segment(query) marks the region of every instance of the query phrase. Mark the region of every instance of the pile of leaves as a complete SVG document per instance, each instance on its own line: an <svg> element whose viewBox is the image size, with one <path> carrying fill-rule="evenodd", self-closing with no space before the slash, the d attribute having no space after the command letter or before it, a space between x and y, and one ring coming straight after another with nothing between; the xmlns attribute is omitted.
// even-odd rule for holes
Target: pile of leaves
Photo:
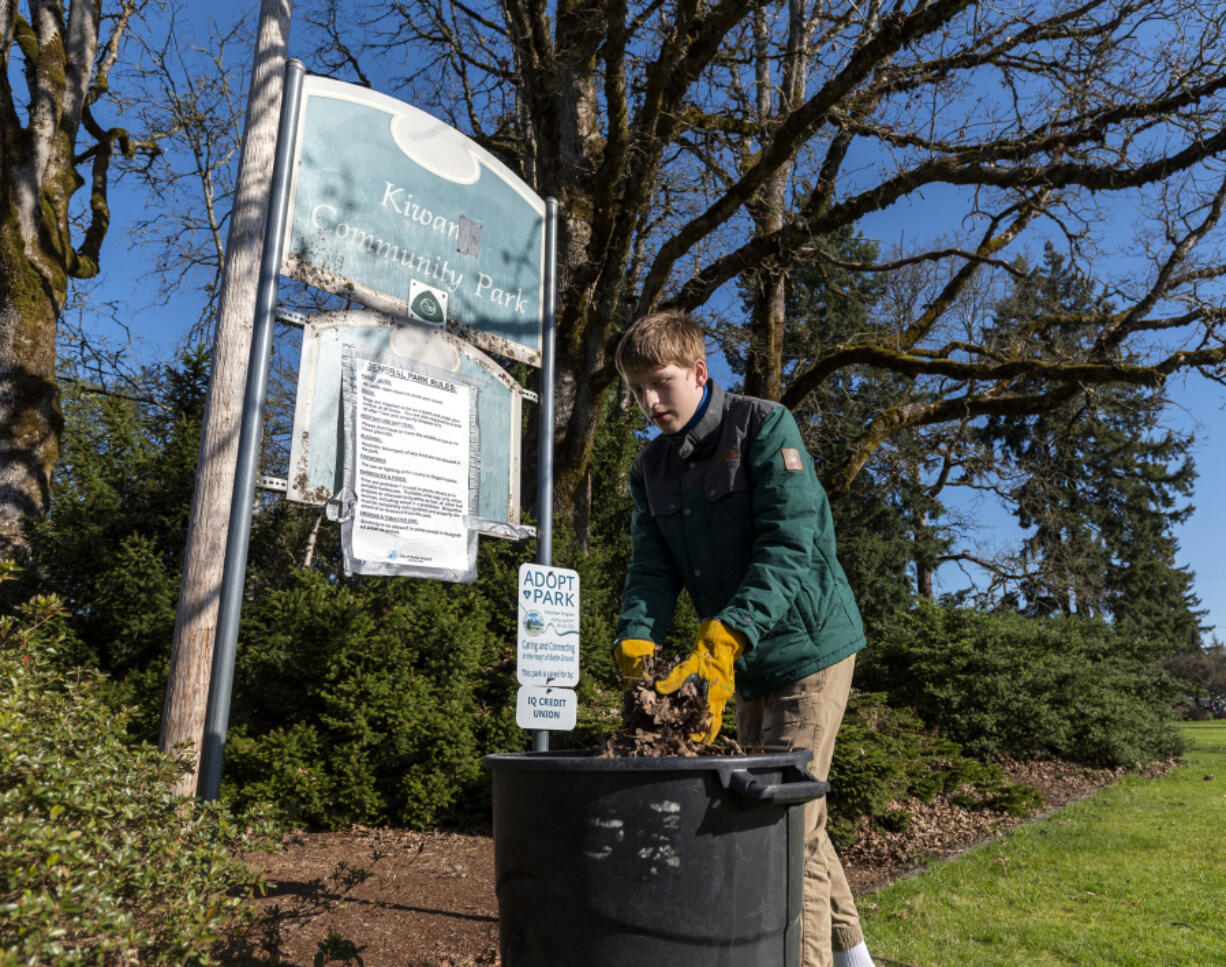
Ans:
<svg viewBox="0 0 1226 967"><path fill-rule="evenodd" d="M696 742L691 736L705 733L710 726L711 714L707 704L705 683L696 676L690 676L676 692L664 696L656 691L655 684L667 676L680 659L657 674L649 674L634 687L624 693L621 730L602 742L597 751L597 757L638 757L739 755L744 753L733 739L721 736L712 743Z"/></svg>

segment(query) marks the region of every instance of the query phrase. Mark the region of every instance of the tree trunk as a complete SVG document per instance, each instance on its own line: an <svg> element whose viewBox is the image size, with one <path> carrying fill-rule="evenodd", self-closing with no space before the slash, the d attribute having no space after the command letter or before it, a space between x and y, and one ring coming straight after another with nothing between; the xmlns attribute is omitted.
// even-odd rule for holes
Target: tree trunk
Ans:
<svg viewBox="0 0 1226 967"><path fill-rule="evenodd" d="M555 442L555 513L568 517L580 546L590 543L590 512L588 468L597 433L604 395L613 383L595 381L592 375L603 368L604 334L592 323L588 323L583 343L578 350L559 356L555 414L555 430L560 433ZM584 374L587 378L575 379L573 374Z"/></svg>
<svg viewBox="0 0 1226 967"><path fill-rule="evenodd" d="M74 247L71 201L84 180L77 170L77 138L85 105L97 97L90 78L105 89L105 73L93 79L99 22L98 5L80 0L69 5L32 5L30 22L20 18L15 4L0 4L0 32L4 69L0 79L0 557L28 558L23 518L44 516L48 507L51 477L63 424L55 378L55 344L58 320L71 276L83 278L97 273L97 252L109 223L105 186L113 132L98 131L99 142L82 157L93 157L94 179L90 201L90 221L80 248ZM114 17L114 42L117 46L131 12ZM25 77L25 95L15 97L13 81ZM10 60L15 52L24 63L21 67Z"/></svg>
<svg viewBox="0 0 1226 967"><path fill-rule="evenodd" d="M226 249L210 380L201 439L195 491L189 527L160 744L164 752L183 745L191 752L194 766L176 785L175 792L187 796L196 792L196 771L203 737L220 592L236 466L238 441L253 323L262 236L267 211L268 181L273 161L289 31L291 0L263 0L231 226Z"/></svg>
<svg viewBox="0 0 1226 967"><path fill-rule="evenodd" d="M304 569L308 569L312 566L316 549L320 528L325 515L322 509L315 514L313 523L309 532L303 556L302 562L300 566Z"/></svg>
<svg viewBox="0 0 1226 967"><path fill-rule="evenodd" d="M916 575L916 590L918 595L931 602L934 596L933 585L933 570L928 553L924 552L916 555L915 559ZM914 538L917 545L923 545L921 538L926 537L928 529L927 516L923 511L916 513Z"/></svg>
<svg viewBox="0 0 1226 967"><path fill-rule="evenodd" d="M597 48L604 30L598 4L569 0L558 5L555 50L551 88L541 92L541 100L532 106L540 191L559 200L557 275L558 310L556 351L554 516L568 519L582 546L590 539L590 511L586 497L586 471L596 434L604 386L593 386L589 377L603 366L603 346L613 321L601 317L592 307L601 240L593 238L593 179L603 152L597 96Z"/></svg>
<svg viewBox="0 0 1226 967"><path fill-rule="evenodd" d="M783 392L783 358L786 323L786 270L767 260L755 275L744 390L746 394L775 401L781 400ZM810 29L803 2L792 0L789 4L789 27L787 47L777 91L771 75L772 52L766 21L766 11L761 6L754 11L756 92L758 118L764 124L787 116L803 99L810 48ZM768 236L783 229L787 207L787 185L795 162L789 161L765 182L757 199L748 206L758 234Z"/></svg>
<svg viewBox="0 0 1226 967"><path fill-rule="evenodd" d="M58 455L58 443L63 423L55 377L55 345L57 302L25 257L19 228L14 219L0 226L0 423L0 559L13 558L23 562L29 554L23 526L23 517L42 517L48 508L51 473Z"/></svg>
<svg viewBox="0 0 1226 967"><path fill-rule="evenodd" d="M758 287L753 300L744 390L747 395L777 401L781 399L783 391L782 367L783 343L786 321L785 308L786 274L768 269L757 278ZM776 230L768 226L767 231Z"/></svg>

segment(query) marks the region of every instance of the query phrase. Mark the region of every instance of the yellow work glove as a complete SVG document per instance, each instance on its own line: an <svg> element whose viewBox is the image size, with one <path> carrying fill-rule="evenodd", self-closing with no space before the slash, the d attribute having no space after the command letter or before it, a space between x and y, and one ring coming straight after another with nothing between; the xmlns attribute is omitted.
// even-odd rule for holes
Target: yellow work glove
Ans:
<svg viewBox="0 0 1226 967"><path fill-rule="evenodd" d="M717 620L702 621L692 654L663 680L656 683L656 691L665 695L678 691L690 676L696 676L707 684L706 700L711 717L707 732L690 735L694 741L710 743L719 735L724 708L734 689L734 676L733 663L746 649L746 640L744 635L727 627Z"/></svg>
<svg viewBox="0 0 1226 967"><path fill-rule="evenodd" d="M637 639L625 639L616 643L614 647L614 657L621 675L623 691L628 691L644 678L646 671L645 663L655 655L656 645L649 640Z"/></svg>

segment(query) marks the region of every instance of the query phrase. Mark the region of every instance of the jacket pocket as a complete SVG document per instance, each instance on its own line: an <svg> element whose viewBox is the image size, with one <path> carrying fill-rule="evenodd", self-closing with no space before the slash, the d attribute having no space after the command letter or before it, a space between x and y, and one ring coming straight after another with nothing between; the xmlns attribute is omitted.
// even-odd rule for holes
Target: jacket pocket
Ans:
<svg viewBox="0 0 1226 967"><path fill-rule="evenodd" d="M705 496L710 501L719 501L734 493L749 493L750 483L748 473L738 452L732 450L729 454L714 459L706 472L704 484Z"/></svg>
<svg viewBox="0 0 1226 967"><path fill-rule="evenodd" d="M735 575L738 583L752 556L753 532L751 486L747 470L738 455L714 461L705 474L703 495L706 501L707 515L710 525L705 536L710 541L712 556L723 565L721 569Z"/></svg>
<svg viewBox="0 0 1226 967"><path fill-rule="evenodd" d="M852 591L839 562L822 548L819 552L827 577L827 585L824 589L832 605L837 604L840 613L837 617L840 623L847 623L854 626L860 626L861 621L858 609ZM830 619L831 615L827 613L826 617ZM830 604L827 609L829 613Z"/></svg>
<svg viewBox="0 0 1226 967"><path fill-rule="evenodd" d="M653 517L658 518L676 514L682 506L680 487L654 487L647 489L647 497L649 508Z"/></svg>
<svg viewBox="0 0 1226 967"><path fill-rule="evenodd" d="M817 603L814 599L814 594L808 582L804 582L800 587L792 605L792 610L798 622L798 629L812 642L816 645L819 641L821 634L823 621L819 614Z"/></svg>

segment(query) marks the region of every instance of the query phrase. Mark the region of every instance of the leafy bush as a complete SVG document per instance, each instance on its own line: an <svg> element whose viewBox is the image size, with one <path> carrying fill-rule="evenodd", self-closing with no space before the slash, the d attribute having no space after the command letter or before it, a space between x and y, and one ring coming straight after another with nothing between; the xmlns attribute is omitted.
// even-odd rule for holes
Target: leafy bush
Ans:
<svg viewBox="0 0 1226 967"><path fill-rule="evenodd" d="M489 634L487 604L473 587L407 579L338 582L314 571L298 571L291 587L262 594L246 606L238 661L223 793L242 804L264 799L280 807L287 818L327 828L388 821L423 828L443 822L470 822L485 818L487 780L479 764L484 751L523 746L525 739L514 724L513 642Z"/></svg>
<svg viewBox="0 0 1226 967"><path fill-rule="evenodd" d="M252 915L244 899L260 884L259 876L236 857L265 840L266 826L249 827L222 807L203 805L171 795L170 783L182 774L183 764L126 738L124 718L102 699L100 675L63 671L57 648L63 641L61 607L54 597L40 597L0 620L0 963L212 963L228 938L251 924Z"/></svg>
<svg viewBox="0 0 1226 967"><path fill-rule="evenodd" d="M1004 752L1020 758L1052 757L1104 766L1132 765L1178 754L1182 743L1171 721L1173 685L1143 640L1117 634L1104 622L1080 617L1030 618L1011 613L989 613L923 604L887 623L859 659L856 684L885 693L890 706L912 708L924 722L978 758Z"/></svg>
<svg viewBox="0 0 1226 967"><path fill-rule="evenodd" d="M953 740L931 734L911 711L887 707L881 694L853 692L838 733L830 772L829 833L836 846L845 846L855 841L860 827L867 821L881 828L897 830L904 828L910 816L894 807L895 802L913 797L928 803L939 794L951 794L963 807L1002 809L1014 815L1024 815L1043 804L1033 788L1008 781L999 766L968 758Z"/></svg>

